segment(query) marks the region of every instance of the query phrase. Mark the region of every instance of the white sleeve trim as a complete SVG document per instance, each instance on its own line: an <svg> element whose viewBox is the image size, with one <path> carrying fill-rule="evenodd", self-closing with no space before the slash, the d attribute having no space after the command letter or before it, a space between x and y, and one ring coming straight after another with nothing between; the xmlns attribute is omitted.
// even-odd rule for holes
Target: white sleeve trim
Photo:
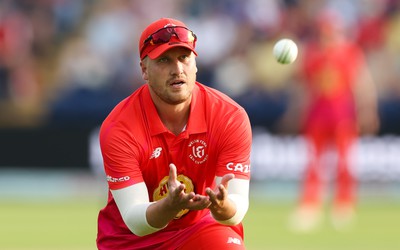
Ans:
<svg viewBox="0 0 400 250"><path fill-rule="evenodd" d="M237 179L232 179L228 185L228 198L234 203L236 207L236 211L235 215L227 220L216 220L220 223L226 225L236 225L240 223L244 218L247 212L249 205L249 180ZM222 177L217 177L216 180L218 186L221 182Z"/></svg>
<svg viewBox="0 0 400 250"><path fill-rule="evenodd" d="M163 228L155 228L149 225L147 221L146 214L147 208L153 203L149 201L147 188L144 182L141 182L128 187L116 190L111 190L112 194L123 219L126 225L130 230L133 233L138 236L142 236L151 234Z"/></svg>

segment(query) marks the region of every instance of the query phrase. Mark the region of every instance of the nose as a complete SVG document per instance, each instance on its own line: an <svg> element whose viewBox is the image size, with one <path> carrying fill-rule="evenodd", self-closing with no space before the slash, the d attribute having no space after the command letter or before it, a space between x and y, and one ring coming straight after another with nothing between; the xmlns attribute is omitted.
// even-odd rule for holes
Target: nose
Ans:
<svg viewBox="0 0 400 250"><path fill-rule="evenodd" d="M171 71L171 75L177 76L183 73L184 70L183 63L178 60L177 60L172 64Z"/></svg>

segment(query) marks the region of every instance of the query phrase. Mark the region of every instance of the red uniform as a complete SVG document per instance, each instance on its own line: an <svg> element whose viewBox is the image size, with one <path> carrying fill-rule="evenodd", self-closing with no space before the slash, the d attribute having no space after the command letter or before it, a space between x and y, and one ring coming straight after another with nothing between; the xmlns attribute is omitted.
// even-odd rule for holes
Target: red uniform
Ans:
<svg viewBox="0 0 400 250"><path fill-rule="evenodd" d="M355 181L349 168L349 149L352 145L357 135L357 121L355 104L355 100L353 94L353 88L358 76L360 67L365 63L363 55L360 49L356 46L349 43L344 43L322 48L317 45L310 45L304 53L303 72L307 90L311 98L306 116L304 127L305 134L312 143L313 147L309 166L307 166L302 199L303 204L318 204L321 202L322 180L321 172L323 171L321 164L321 156L324 150L329 143L335 144L338 154L338 163L336 183L337 190L336 195L336 203L343 203L352 204L354 201L354 195Z"/></svg>
<svg viewBox="0 0 400 250"><path fill-rule="evenodd" d="M193 91L192 102L189 118L185 131L176 136L167 129L161 121L151 98L148 85L144 85L127 98L117 105L103 123L100 133L100 140L107 179L110 190L120 189L141 182L145 182L148 190L149 200L154 201L161 199L167 195L167 181L169 173L169 164L174 163L177 168L178 180L186 185L186 192L193 191L204 196L206 187L215 187L214 180L216 176L222 176L228 173L234 173L236 178L249 180L250 176L251 126L246 111L225 95L197 82ZM203 228L218 224L211 216L208 210L192 211L182 210L175 219L165 228L157 232L141 237L136 236L125 225L110 191L109 193L108 204L99 212L97 246L101 249L175 249L192 234ZM242 224L232 227L243 239Z"/></svg>

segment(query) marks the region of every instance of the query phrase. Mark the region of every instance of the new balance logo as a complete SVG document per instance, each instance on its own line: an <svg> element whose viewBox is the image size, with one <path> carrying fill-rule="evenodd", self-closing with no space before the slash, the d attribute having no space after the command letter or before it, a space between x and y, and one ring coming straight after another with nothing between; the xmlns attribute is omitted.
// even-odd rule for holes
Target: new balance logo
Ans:
<svg viewBox="0 0 400 250"><path fill-rule="evenodd" d="M234 244L241 245L241 240L237 238L229 237L228 238L227 244Z"/></svg>
<svg viewBox="0 0 400 250"><path fill-rule="evenodd" d="M150 159L157 158L161 155L162 148L161 147L157 147L153 152L150 158Z"/></svg>

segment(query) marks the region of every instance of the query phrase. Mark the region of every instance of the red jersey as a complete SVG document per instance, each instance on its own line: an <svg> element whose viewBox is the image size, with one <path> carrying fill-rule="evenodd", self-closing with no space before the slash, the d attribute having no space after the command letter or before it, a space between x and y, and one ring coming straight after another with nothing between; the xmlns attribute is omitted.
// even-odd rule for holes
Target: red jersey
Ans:
<svg viewBox="0 0 400 250"><path fill-rule="evenodd" d="M146 184L150 201L155 201L161 199L167 195L167 181L169 173L169 164L174 163L177 168L178 180L186 185L186 192L193 191L204 196L206 187L215 187L214 180L216 176L222 176L228 173L234 173L236 178L250 179L250 155L252 139L250 122L244 109L227 96L218 91L196 82L193 92L189 118L186 129L177 136L170 132L161 121L151 98L148 85L144 85L116 106L103 123L100 132L100 141L107 180L110 189L114 190L126 187L141 182ZM108 204L99 212L97 245L101 249L165 249L163 242L174 237L178 239L185 233L192 232L209 223L217 223L210 216L209 210L193 211L182 210L175 220L171 221L167 227L155 233L141 237L134 235L126 226L122 219L111 193L109 192ZM236 227L241 233L241 224Z"/></svg>
<svg viewBox="0 0 400 250"><path fill-rule="evenodd" d="M365 63L363 53L359 47L350 43L344 43L321 49L318 45L312 44L305 50L303 66L302 72L304 75L306 86L311 96L311 100L306 120L305 127L306 131L318 128L323 129L335 129L339 124L347 124L348 128L353 130L356 124L355 100L353 94L353 88L359 74L360 67Z"/></svg>

